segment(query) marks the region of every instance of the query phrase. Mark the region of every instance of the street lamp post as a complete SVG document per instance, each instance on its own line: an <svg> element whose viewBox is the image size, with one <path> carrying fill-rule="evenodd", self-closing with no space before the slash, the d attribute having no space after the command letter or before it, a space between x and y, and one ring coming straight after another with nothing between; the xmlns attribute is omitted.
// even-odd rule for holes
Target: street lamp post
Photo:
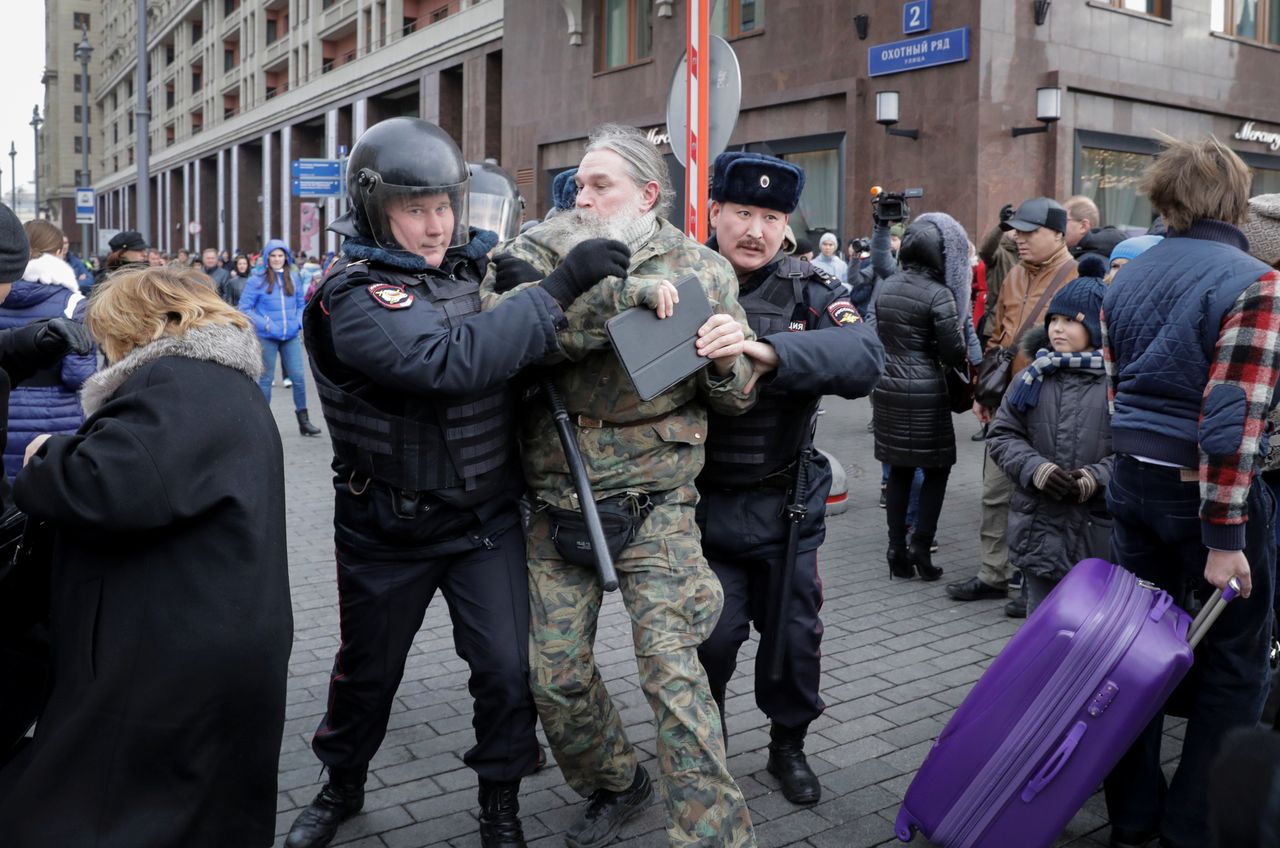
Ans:
<svg viewBox="0 0 1280 848"><path fill-rule="evenodd" d="M44 121L39 114L39 108L38 103L33 109L32 118L29 125L33 127L35 172L34 181L34 217L39 220L40 214L40 184L39 180L40 168L40 157L39 130Z"/></svg>
<svg viewBox="0 0 1280 848"><path fill-rule="evenodd" d="M11 160L11 206L14 210L16 215L17 200L16 189L16 156L17 154L15 142L11 140L11 148L9 152L9 156Z"/></svg>
<svg viewBox="0 0 1280 848"><path fill-rule="evenodd" d="M88 64L93 49L88 40L88 28L87 23L82 31L82 38L75 50L75 55L81 64L82 96L82 187L88 187L92 185L89 172L89 149L90 139L88 125L89 121L88 92L89 87ZM92 224L87 223L81 225L82 236L80 253L82 260L91 255L89 251Z"/></svg>

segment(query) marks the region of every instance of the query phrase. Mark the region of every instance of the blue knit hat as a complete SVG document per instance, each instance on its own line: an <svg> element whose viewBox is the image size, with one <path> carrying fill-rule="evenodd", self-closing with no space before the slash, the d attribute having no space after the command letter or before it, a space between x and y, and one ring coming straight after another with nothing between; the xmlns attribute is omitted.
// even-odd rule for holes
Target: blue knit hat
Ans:
<svg viewBox="0 0 1280 848"><path fill-rule="evenodd" d="M713 178L710 191L710 199L719 202L730 202L759 207L789 214L797 207L805 182L805 172L798 167L777 157L747 152L725 152L716 157L713 166Z"/></svg>
<svg viewBox="0 0 1280 848"><path fill-rule="evenodd" d="M1113 262L1118 259L1132 260L1163 240L1163 236L1153 235L1144 235L1127 239L1119 243L1110 254L1109 261Z"/></svg>
<svg viewBox="0 0 1280 848"><path fill-rule="evenodd" d="M1100 256L1088 253L1079 263L1079 276L1067 284L1055 294L1046 312L1045 327L1047 331L1052 315L1060 315L1081 322L1087 329L1091 346L1096 349L1102 346L1100 319L1103 299L1107 288L1102 278L1106 270L1105 264Z"/></svg>
<svg viewBox="0 0 1280 848"><path fill-rule="evenodd" d="M574 179L579 168L574 167L560 173L553 179L552 190L552 196L555 209L566 210L575 208L578 189Z"/></svg>

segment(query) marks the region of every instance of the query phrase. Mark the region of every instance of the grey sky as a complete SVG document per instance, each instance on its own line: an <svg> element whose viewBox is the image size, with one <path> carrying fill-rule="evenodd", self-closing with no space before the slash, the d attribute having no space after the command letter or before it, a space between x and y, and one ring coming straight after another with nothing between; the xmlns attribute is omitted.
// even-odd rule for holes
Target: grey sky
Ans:
<svg viewBox="0 0 1280 848"><path fill-rule="evenodd" d="M2 185L4 202L8 203L11 175L8 153L11 140L16 143L17 152L16 165L19 185L31 182L34 174L32 129L29 125L32 107L38 103L44 113L44 91L41 82L45 62L44 3L40 0L0 0L0 17L6 33L4 48L0 52L0 78L3 82L0 113L0 166L3 170Z"/></svg>

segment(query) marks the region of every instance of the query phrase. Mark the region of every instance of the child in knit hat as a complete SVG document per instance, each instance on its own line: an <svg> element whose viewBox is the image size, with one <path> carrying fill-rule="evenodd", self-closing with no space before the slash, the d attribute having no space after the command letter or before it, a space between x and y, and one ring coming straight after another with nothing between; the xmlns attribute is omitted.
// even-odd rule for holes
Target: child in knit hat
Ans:
<svg viewBox="0 0 1280 848"><path fill-rule="evenodd" d="M1107 269L1101 257L1091 253L1080 260L1079 277L1062 288L1050 302L1043 332L1028 332L1024 337L1024 348L1035 360L1015 377L988 431L987 444L992 458L1016 484L1010 501L1008 534L1010 562L1025 573L1028 613L1032 612L1075 563L1090 557L1108 558L1111 521L1104 501L1113 461L1105 375L1101 350L1100 310L1106 288L1102 278Z"/></svg>

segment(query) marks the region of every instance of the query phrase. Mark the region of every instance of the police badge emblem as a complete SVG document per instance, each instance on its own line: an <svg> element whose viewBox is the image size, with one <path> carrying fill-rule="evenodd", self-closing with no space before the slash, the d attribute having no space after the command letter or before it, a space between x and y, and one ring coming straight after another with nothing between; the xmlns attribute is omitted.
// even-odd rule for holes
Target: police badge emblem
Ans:
<svg viewBox="0 0 1280 848"><path fill-rule="evenodd" d="M367 289L377 303L387 309L402 309L410 307L414 301L414 295L395 285L381 283L370 285Z"/></svg>
<svg viewBox="0 0 1280 848"><path fill-rule="evenodd" d="M838 325L851 324L855 324L861 321L861 317L851 302L847 300L839 300L830 304L827 308L828 313L833 321Z"/></svg>

